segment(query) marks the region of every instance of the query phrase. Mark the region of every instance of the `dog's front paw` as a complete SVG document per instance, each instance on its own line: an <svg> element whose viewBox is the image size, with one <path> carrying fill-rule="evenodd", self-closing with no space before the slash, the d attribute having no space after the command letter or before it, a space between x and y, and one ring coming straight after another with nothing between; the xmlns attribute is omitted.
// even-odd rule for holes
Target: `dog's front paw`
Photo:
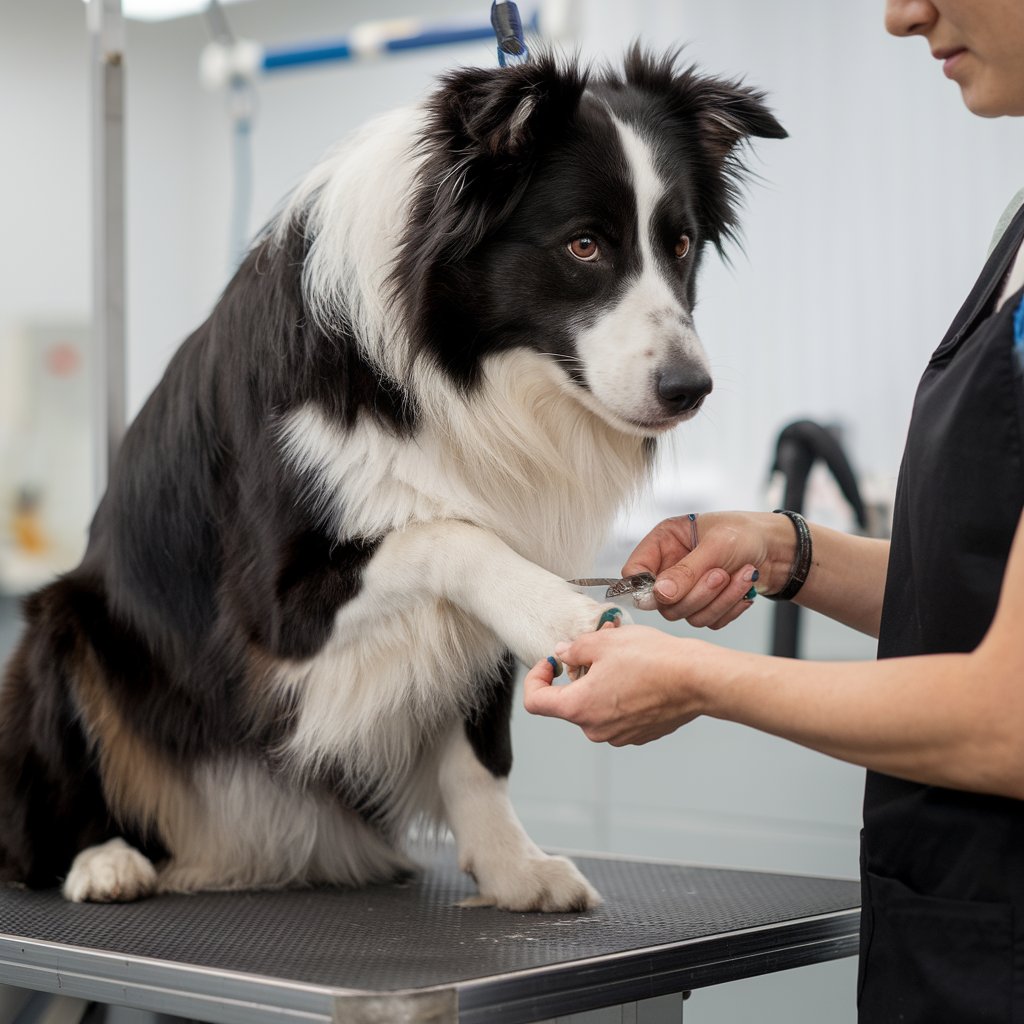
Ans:
<svg viewBox="0 0 1024 1024"><path fill-rule="evenodd" d="M616 605L604 605L604 610L598 618L595 629L602 629L607 625L616 627L624 623L633 622L629 615ZM571 666L566 662L567 676L568 681L574 681L586 673L586 666ZM574 639L578 634L568 639Z"/></svg>
<svg viewBox="0 0 1024 1024"><path fill-rule="evenodd" d="M562 590L554 598L536 606L526 624L528 628L521 647L517 652L524 663L529 666L552 653L556 644L560 642L571 642L582 634L597 630L608 622L627 623L632 621L620 604L608 603L599 603L584 595Z"/></svg>
<svg viewBox="0 0 1024 1024"><path fill-rule="evenodd" d="M74 859L62 889L64 897L72 902L122 902L135 900L153 893L156 885L156 870L148 859L119 837L100 845L83 850Z"/></svg>
<svg viewBox="0 0 1024 1024"><path fill-rule="evenodd" d="M477 873L480 894L460 902L462 906L491 906L510 911L559 913L585 911L600 905L601 897L571 861L563 857L540 854L531 856L520 862L514 870L507 870L498 877L487 878Z"/></svg>

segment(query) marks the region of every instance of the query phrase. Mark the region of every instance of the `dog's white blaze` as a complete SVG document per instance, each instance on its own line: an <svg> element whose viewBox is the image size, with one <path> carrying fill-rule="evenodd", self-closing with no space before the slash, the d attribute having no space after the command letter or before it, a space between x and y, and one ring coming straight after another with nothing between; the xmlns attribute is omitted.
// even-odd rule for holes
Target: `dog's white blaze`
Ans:
<svg viewBox="0 0 1024 1024"><path fill-rule="evenodd" d="M654 150L632 127L608 113L616 129L629 170L637 211L637 241L640 258L640 272L624 292L619 302L605 312L591 327L576 334L576 345L593 398L582 400L600 415L611 416L621 424L656 423L662 414L656 389L657 371L682 361L707 371L707 356L693 326L689 312L680 300L667 275L664 258L659 261L655 249L655 210L667 187L657 171Z"/></svg>
<svg viewBox="0 0 1024 1024"><path fill-rule="evenodd" d="M654 213L658 202L666 191L665 184L657 172L652 148L633 128L610 114L612 121L619 135L620 144L630 169L637 212L637 235L641 258L641 278L650 274L659 275L653 247L652 234L654 227ZM682 313L682 308L676 300L677 305Z"/></svg>

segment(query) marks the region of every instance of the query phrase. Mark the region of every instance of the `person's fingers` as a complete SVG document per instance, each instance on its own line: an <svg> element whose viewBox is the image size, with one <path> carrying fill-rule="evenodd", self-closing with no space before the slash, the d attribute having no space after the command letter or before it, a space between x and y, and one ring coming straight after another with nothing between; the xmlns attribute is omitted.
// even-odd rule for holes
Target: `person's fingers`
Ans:
<svg viewBox="0 0 1024 1024"><path fill-rule="evenodd" d="M551 717L560 717L558 713L560 689L552 685L556 674L555 670L556 662L555 658L545 658L532 667L524 678L524 705L528 713Z"/></svg>
<svg viewBox="0 0 1024 1024"><path fill-rule="evenodd" d="M730 624L738 618L756 603L752 599L738 601L721 619L711 624L707 627L715 630L719 630Z"/></svg>
<svg viewBox="0 0 1024 1024"><path fill-rule="evenodd" d="M663 567L672 564L680 560L690 552L690 541L692 534L692 527L687 517L674 517L663 521L653 528L639 543L628 557L621 570L623 577L647 571L657 576Z"/></svg>
<svg viewBox="0 0 1024 1024"><path fill-rule="evenodd" d="M726 617L732 613L736 606L752 600L752 588L759 577L758 571L752 566L747 565L728 579L727 583L712 600L686 614L686 620L692 626L718 628L726 624ZM682 602L683 606L692 605L692 600Z"/></svg>
<svg viewBox="0 0 1024 1024"><path fill-rule="evenodd" d="M676 571L680 566L674 567L661 577L650 596L637 606L647 610L657 610L667 619L674 622L714 602L730 583L730 576L725 570L717 566L709 568L690 583L691 577L697 573L693 563L681 563L681 573ZM666 600L666 594L683 595L676 600ZM680 574L685 581L684 585L679 584Z"/></svg>
<svg viewBox="0 0 1024 1024"><path fill-rule="evenodd" d="M580 634L574 641L557 644L555 650L555 656L565 662L566 666L589 668L602 652L608 649L609 643L613 643L620 629L616 624L609 622L596 631Z"/></svg>

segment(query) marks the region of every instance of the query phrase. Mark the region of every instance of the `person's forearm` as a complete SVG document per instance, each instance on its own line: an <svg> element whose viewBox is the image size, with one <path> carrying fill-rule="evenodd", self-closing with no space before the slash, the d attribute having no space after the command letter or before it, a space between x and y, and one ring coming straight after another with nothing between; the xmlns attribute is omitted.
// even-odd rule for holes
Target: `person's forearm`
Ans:
<svg viewBox="0 0 1024 1024"><path fill-rule="evenodd" d="M889 542L847 534L809 522L812 541L812 565L806 581L795 598L795 602L869 635L878 637L889 552ZM795 530L786 516L776 515L772 524L772 538L769 549L772 553L772 588L778 590L784 585L792 565L795 549Z"/></svg>
<svg viewBox="0 0 1024 1024"><path fill-rule="evenodd" d="M706 648L700 659L687 658L687 676L697 671L705 714L751 726L867 768L919 782L1024 799L1024 696L1015 696L1020 687L1006 687L1007 667L984 646L971 654L947 654L885 660L873 663L832 663L808 662Z"/></svg>

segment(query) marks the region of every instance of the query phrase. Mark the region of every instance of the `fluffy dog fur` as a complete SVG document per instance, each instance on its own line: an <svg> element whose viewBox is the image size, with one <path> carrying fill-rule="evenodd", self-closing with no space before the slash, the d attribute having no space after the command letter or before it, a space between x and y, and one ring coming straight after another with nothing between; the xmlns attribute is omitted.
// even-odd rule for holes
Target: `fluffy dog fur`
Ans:
<svg viewBox="0 0 1024 1024"><path fill-rule="evenodd" d="M257 241L206 323L185 342L125 438L80 565L26 601L27 631L8 668L0 700L0 881L62 887L71 900L125 900L152 892L359 883L391 877L411 867L401 844L412 821L449 826L483 901L505 908L559 911L591 907L599 897L569 861L543 854L524 833L506 796L514 662L532 664L564 639L594 628L604 608L563 581L588 569L620 504L645 478L657 436L696 412L712 381L691 317L700 254L731 236L741 168L735 153L746 137L785 135L755 91L632 50L622 72L593 73L546 54L515 68L453 71L422 105L381 118L324 160Z"/></svg>

